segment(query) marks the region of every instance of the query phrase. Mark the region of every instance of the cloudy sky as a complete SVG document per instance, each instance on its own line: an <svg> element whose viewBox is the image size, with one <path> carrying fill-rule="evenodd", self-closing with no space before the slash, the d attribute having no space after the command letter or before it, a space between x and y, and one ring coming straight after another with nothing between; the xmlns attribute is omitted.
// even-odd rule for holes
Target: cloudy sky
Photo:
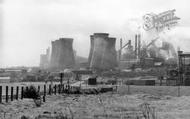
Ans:
<svg viewBox="0 0 190 119"><path fill-rule="evenodd" d="M179 25L171 31L169 37L174 39L172 42L178 43L183 50L188 50L188 38L190 38L188 31L190 31L190 13L189 0L119 0L5 0L3 1L1 0L0 17L1 17L0 22L1 26L0 31L0 66L35 66L39 65L40 54L44 53L47 47L51 46L51 41L57 39L61 37L69 37L74 38L74 42L73 46L77 51L77 55L88 57L89 50L90 44L89 36L95 32L106 32L111 34L109 35L118 39L122 38L126 40L131 39L141 24L141 20L143 15L150 12L157 13L172 9L176 9L176 15L181 18ZM179 44L179 38L184 40L182 41ZM116 48L119 46L117 41Z"/></svg>

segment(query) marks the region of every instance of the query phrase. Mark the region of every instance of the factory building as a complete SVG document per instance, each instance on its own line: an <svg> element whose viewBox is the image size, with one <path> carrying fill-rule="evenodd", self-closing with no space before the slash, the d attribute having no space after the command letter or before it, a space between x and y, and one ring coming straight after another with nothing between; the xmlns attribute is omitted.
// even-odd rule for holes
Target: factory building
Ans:
<svg viewBox="0 0 190 119"><path fill-rule="evenodd" d="M50 48L46 49L46 54L41 54L40 57L40 68L45 69L47 69L49 65L49 58L50 52Z"/></svg>

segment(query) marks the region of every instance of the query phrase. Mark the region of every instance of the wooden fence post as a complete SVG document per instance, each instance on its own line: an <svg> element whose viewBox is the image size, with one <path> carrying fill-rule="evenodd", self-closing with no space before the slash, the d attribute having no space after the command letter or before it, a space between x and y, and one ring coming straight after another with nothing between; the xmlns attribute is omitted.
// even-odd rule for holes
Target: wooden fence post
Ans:
<svg viewBox="0 0 190 119"><path fill-rule="evenodd" d="M44 85L44 89L43 102L47 101L45 100L46 94L46 85Z"/></svg>
<svg viewBox="0 0 190 119"><path fill-rule="evenodd" d="M62 93L65 93L65 85L63 83L63 89Z"/></svg>
<svg viewBox="0 0 190 119"><path fill-rule="evenodd" d="M2 86L0 86L0 103L2 103Z"/></svg>
<svg viewBox="0 0 190 119"><path fill-rule="evenodd" d="M18 100L19 94L19 86L17 86L16 91L16 100Z"/></svg>
<svg viewBox="0 0 190 119"><path fill-rule="evenodd" d="M51 95L51 83L49 86L49 95Z"/></svg>
<svg viewBox="0 0 190 119"><path fill-rule="evenodd" d="M8 102L8 96L9 98L8 93L8 86L6 86L6 102Z"/></svg>
<svg viewBox="0 0 190 119"><path fill-rule="evenodd" d="M57 85L55 83L54 89L54 93L56 96L56 89Z"/></svg>
<svg viewBox="0 0 190 119"><path fill-rule="evenodd" d="M59 83L58 88L58 92L60 95L61 91L61 85Z"/></svg>
<svg viewBox="0 0 190 119"><path fill-rule="evenodd" d="M38 86L38 92L40 95L40 86Z"/></svg>
<svg viewBox="0 0 190 119"><path fill-rule="evenodd" d="M62 84L61 87L61 93L64 93L64 84Z"/></svg>
<svg viewBox="0 0 190 119"><path fill-rule="evenodd" d="M70 88L69 92L72 93L73 89L73 87L71 85Z"/></svg>
<svg viewBox="0 0 190 119"><path fill-rule="evenodd" d="M21 87L21 99L23 99L24 87Z"/></svg>
<svg viewBox="0 0 190 119"><path fill-rule="evenodd" d="M13 87L11 87L11 100L12 102L14 97L12 96L14 96L13 93Z"/></svg>
<svg viewBox="0 0 190 119"><path fill-rule="evenodd" d="M70 94L70 85L68 85L68 94Z"/></svg>

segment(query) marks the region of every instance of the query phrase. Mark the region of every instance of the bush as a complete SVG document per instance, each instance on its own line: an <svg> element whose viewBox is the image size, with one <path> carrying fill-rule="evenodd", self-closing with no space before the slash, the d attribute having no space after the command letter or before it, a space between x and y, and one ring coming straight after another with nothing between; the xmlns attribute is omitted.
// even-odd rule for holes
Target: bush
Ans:
<svg viewBox="0 0 190 119"><path fill-rule="evenodd" d="M23 92L23 97L25 98L38 99L40 98L40 94L39 93L35 87L36 86L31 85L31 86L28 87L30 88L26 88Z"/></svg>
<svg viewBox="0 0 190 119"><path fill-rule="evenodd" d="M30 119L30 118L24 115L20 117L22 118L20 119Z"/></svg>
<svg viewBox="0 0 190 119"><path fill-rule="evenodd" d="M25 89L23 92L23 96L24 98L28 98L33 99L36 106L39 107L41 106L41 98L39 93L35 87L36 86L31 85L30 87Z"/></svg>

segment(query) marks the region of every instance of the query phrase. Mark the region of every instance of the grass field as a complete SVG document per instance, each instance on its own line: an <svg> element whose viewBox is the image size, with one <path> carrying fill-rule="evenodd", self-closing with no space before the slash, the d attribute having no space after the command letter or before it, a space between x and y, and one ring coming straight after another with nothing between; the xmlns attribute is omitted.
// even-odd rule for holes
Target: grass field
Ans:
<svg viewBox="0 0 190 119"><path fill-rule="evenodd" d="M181 87L177 86L137 86L133 85L127 86L128 85L123 85L118 88L118 92L122 94L145 94L156 95L160 96L164 95L175 96L190 96L190 86L179 86Z"/></svg>
<svg viewBox="0 0 190 119"><path fill-rule="evenodd" d="M27 99L15 101L0 105L0 119L20 119L23 115L31 119L60 119L64 117L71 119L148 119L142 115L149 112L150 119L189 119L190 115L190 96L183 96L179 97L169 96L164 95L160 96L156 95L139 93L137 94L130 94L130 95L118 92L113 92L115 93L110 92L110 93L101 94L97 95L57 95L47 96L47 102L43 103L41 107L36 107L34 103L31 99ZM149 108L142 107L143 104L147 104Z"/></svg>
<svg viewBox="0 0 190 119"><path fill-rule="evenodd" d="M32 99L28 99L20 100L7 103L0 104L0 119L20 119L24 115L30 119L54 119L66 117L70 119L131 119L147 119L143 115L148 112L150 117L149 119L189 119L190 115L190 87L186 86L179 86L181 87L175 86L141 86L129 85L131 86L123 85L119 85L116 92L111 92L102 94L94 95L68 95L64 94L47 96L46 101L41 107L36 107ZM43 88L44 83L39 84L39 83L30 83L25 85L41 85ZM6 84L13 87L18 85L22 86L23 84L19 84L15 83L16 84ZM179 91L180 88L180 92L180 97L178 97ZM147 104L146 107L142 105Z"/></svg>

